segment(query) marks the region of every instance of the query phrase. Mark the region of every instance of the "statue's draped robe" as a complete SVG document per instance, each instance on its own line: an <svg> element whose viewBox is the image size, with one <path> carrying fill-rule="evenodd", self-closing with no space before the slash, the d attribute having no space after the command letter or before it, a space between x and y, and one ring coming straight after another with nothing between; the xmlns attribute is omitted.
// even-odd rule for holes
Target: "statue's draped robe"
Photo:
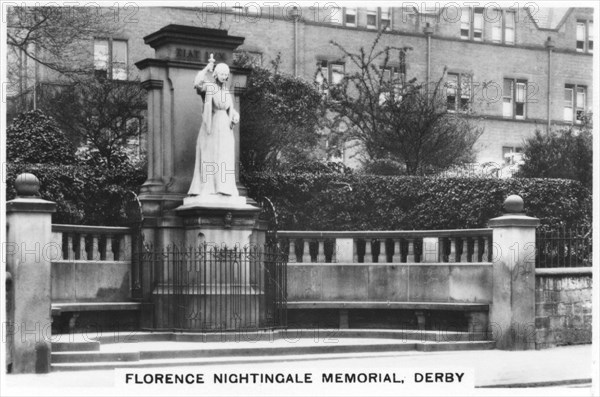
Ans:
<svg viewBox="0 0 600 397"><path fill-rule="evenodd" d="M233 107L232 96L225 87L221 88L215 83L206 81L206 70L202 70L197 74L194 85L197 89L205 94L202 122L196 145L196 154L193 179L188 194L202 196L214 194L222 194L230 196L239 196L236 184L235 171L235 144L234 135L231 125L239 120L239 115Z"/></svg>

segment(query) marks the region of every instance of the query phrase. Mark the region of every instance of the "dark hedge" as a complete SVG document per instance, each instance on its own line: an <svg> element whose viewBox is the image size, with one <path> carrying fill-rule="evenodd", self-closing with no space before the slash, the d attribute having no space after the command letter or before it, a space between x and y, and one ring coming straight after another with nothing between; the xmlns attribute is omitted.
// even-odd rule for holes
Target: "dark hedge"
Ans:
<svg viewBox="0 0 600 397"><path fill-rule="evenodd" d="M28 172L37 176L41 183L40 194L43 199L57 202L57 211L53 216L53 223L99 225L113 226L118 225L125 225L127 221L123 208L123 200L128 191L138 192L139 188L146 178L145 167L136 167L125 163L118 168L105 169L88 165L15 164L9 163L7 169L7 201L15 198L14 181L15 177L21 173Z"/></svg>
<svg viewBox="0 0 600 397"><path fill-rule="evenodd" d="M243 179L251 197L267 196L274 202L278 216L280 230L395 230L454 229L486 227L488 220L501 215L503 202L508 195L517 194L524 198L526 214L540 218L542 230L549 230L591 225L592 211L591 192L577 181L558 179L539 179L517 178L508 179L419 177L411 176L379 176L359 174L345 174L333 172L315 173L257 173L244 175Z"/></svg>

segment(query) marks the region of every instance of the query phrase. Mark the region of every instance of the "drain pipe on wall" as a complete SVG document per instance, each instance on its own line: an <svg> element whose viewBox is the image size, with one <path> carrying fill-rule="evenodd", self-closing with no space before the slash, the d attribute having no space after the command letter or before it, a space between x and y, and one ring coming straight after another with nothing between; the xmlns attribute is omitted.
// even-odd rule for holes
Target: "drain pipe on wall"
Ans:
<svg viewBox="0 0 600 397"><path fill-rule="evenodd" d="M292 9L291 14L293 19L294 29L294 76L298 77L298 24L300 16L300 10L295 5Z"/></svg>
<svg viewBox="0 0 600 397"><path fill-rule="evenodd" d="M551 86L552 64L552 52L555 46L550 36L549 36L545 42L545 46L548 51L548 56L547 79L547 132L549 134L551 126L551 112L550 114L551 108L550 104L551 98Z"/></svg>
<svg viewBox="0 0 600 397"><path fill-rule="evenodd" d="M427 66L426 73L426 83L427 91L429 92L430 73L431 69L431 37L433 33L433 29L430 24L428 21L423 31L426 36L427 42L427 49L426 62Z"/></svg>

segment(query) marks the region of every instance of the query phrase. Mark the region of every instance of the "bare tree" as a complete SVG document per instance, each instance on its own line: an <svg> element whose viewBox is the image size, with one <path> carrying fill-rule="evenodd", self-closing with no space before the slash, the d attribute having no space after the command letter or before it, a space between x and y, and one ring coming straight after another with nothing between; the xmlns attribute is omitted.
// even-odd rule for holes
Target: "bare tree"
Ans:
<svg viewBox="0 0 600 397"><path fill-rule="evenodd" d="M9 97L14 98L9 103L9 111L11 115L37 107L38 88L40 82L68 80L73 76L89 73L93 68L93 58L92 47L83 45L96 37L109 37L119 30L118 22L108 8L92 7L11 6L7 8L7 74L9 86Z"/></svg>
<svg viewBox="0 0 600 397"><path fill-rule="evenodd" d="M139 81L117 81L89 75L77 79L70 85L54 91L47 96L40 104L42 109L53 116L65 132L80 144L89 148L93 155L108 167L118 163L127 154L123 151L128 145L128 141L133 138L138 138L143 129L143 121L146 109L146 91L140 87Z"/></svg>
<svg viewBox="0 0 600 397"><path fill-rule="evenodd" d="M476 124L471 111L466 107L455 113L448 112L446 102L444 76L431 85L418 83L415 78L408 81L405 77L405 60L409 47L379 47L380 33L367 51L362 46L357 53L352 53L333 41L334 46L340 49L353 72L347 73L341 81L336 84L329 83L323 77L328 93L328 105L335 115L331 120L330 126L334 135L341 125L346 124L341 141L356 141L366 153L367 160L390 159L404 164L407 174L421 174L472 161L474 144L483 131Z"/></svg>
<svg viewBox="0 0 600 397"><path fill-rule="evenodd" d="M17 6L8 8L7 17L7 43L10 48L18 50L28 58L35 62L59 73L85 73L89 71L90 63L73 62L73 55L81 51L81 45L82 41L91 39L96 36L105 36L114 32L117 27L109 13L104 9L97 7L33 7Z"/></svg>

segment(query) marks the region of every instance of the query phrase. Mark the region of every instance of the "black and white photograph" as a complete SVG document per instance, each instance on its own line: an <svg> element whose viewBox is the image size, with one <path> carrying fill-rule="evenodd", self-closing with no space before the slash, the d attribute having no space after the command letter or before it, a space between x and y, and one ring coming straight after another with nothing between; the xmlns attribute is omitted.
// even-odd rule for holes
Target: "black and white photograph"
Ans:
<svg viewBox="0 0 600 397"><path fill-rule="evenodd" d="M600 396L598 263L599 175L598 49L594 50L600 7L595 1L372 1L193 1L1 2L0 258L1 303L0 386L2 396L297 396L463 395Z"/></svg>

